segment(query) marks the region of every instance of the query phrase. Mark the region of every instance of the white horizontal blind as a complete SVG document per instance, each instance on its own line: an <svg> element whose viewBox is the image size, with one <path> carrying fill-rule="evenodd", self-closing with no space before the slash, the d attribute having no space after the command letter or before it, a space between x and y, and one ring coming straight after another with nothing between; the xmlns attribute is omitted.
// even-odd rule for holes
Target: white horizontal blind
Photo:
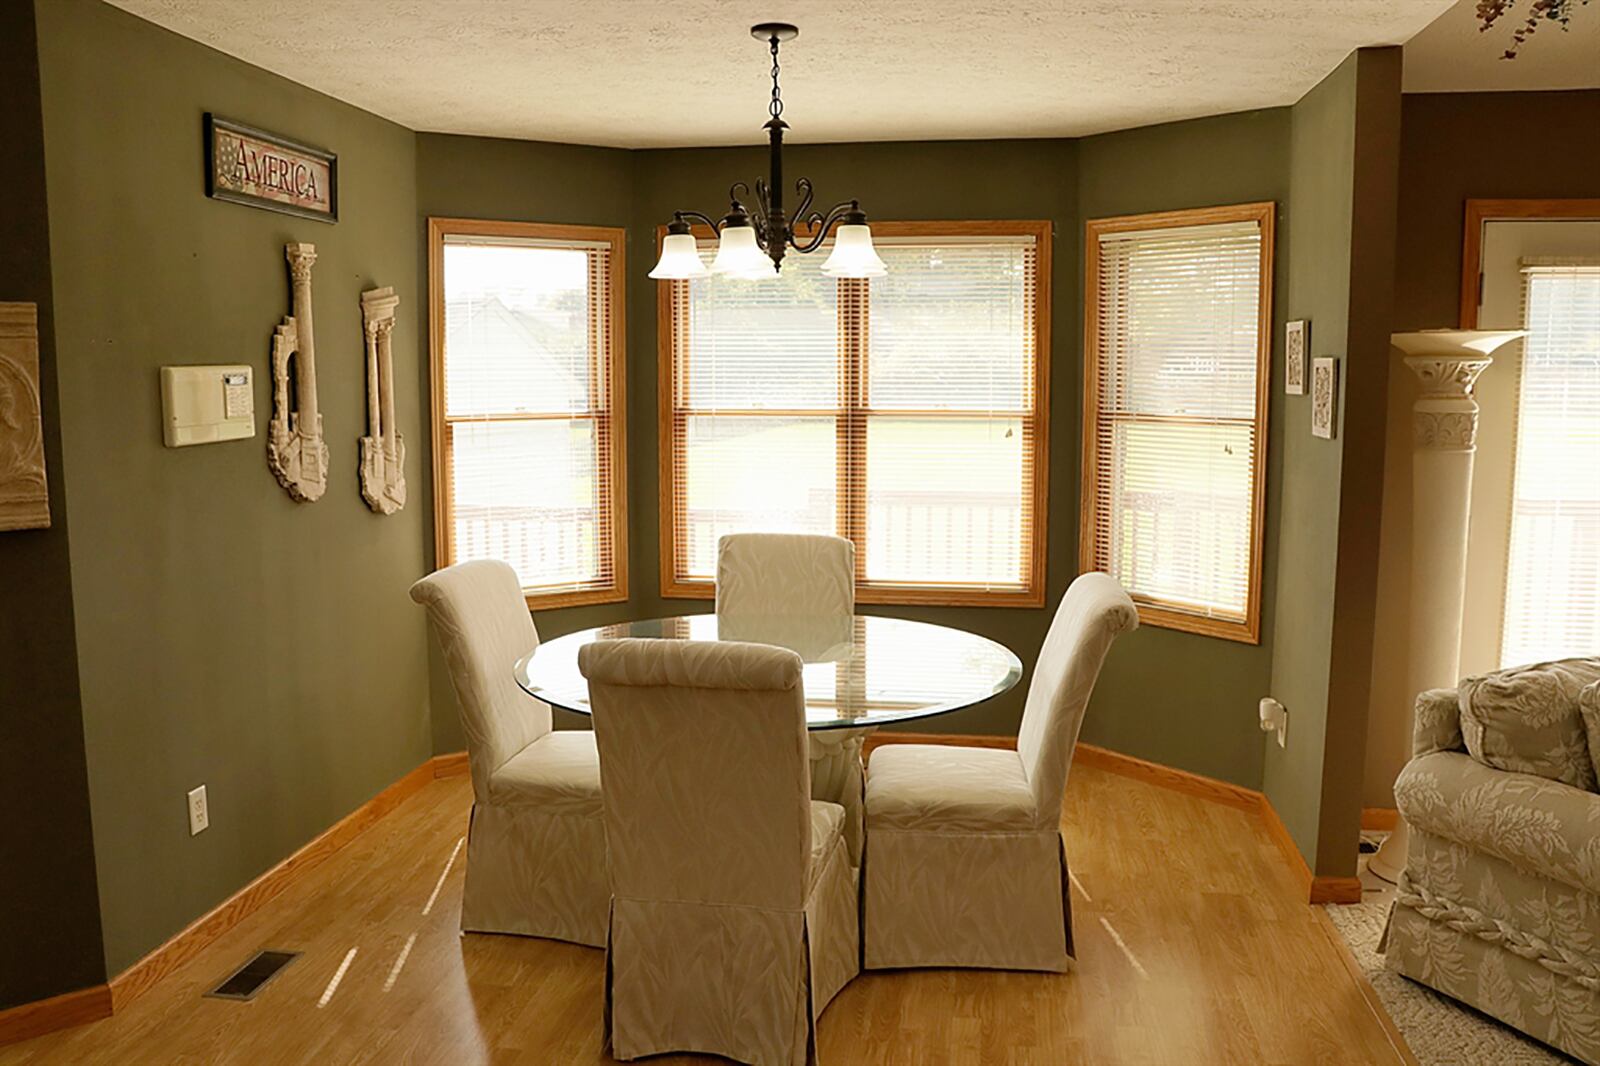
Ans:
<svg viewBox="0 0 1600 1066"><path fill-rule="evenodd" d="M868 283L865 339L863 460L849 472L864 483L849 490L864 508L863 577L868 584L926 586L979 591L1018 591L1028 587L1032 564L1036 249L1031 239L981 242L882 242L878 250L889 273Z"/></svg>
<svg viewBox="0 0 1600 1066"><path fill-rule="evenodd" d="M714 580L716 539L735 531L800 531L843 534L857 542L858 582L864 587L1020 593L1033 587L1036 241L1031 237L878 239L888 276L865 281L828 279L819 269L827 250L787 257L779 278L752 282L713 276L674 284L670 294L673 417L670 464L673 577L679 584Z"/></svg>
<svg viewBox="0 0 1600 1066"><path fill-rule="evenodd" d="M1096 277L1098 350L1094 381L1092 566L1116 577L1137 600L1204 618L1244 623L1251 607L1256 484L1263 428L1257 415L1259 374L1265 373L1259 324L1263 286L1261 226L1253 221L1101 233Z"/></svg>
<svg viewBox="0 0 1600 1066"><path fill-rule="evenodd" d="M450 563L491 557L511 563L529 596L613 589L618 581L613 497L612 338L611 247L610 243L446 235L442 255L444 309L443 382Z"/></svg>
<svg viewBox="0 0 1600 1066"><path fill-rule="evenodd" d="M1600 654L1600 262L1540 263L1524 265L1523 324L1529 335L1523 340L1515 432L1515 468L1501 663L1506 667L1572 656Z"/></svg>

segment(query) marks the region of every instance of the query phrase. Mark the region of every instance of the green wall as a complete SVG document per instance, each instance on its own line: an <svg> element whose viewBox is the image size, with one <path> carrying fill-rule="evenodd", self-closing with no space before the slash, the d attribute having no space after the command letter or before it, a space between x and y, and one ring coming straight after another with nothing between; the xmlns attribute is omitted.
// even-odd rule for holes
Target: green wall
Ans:
<svg viewBox="0 0 1600 1066"><path fill-rule="evenodd" d="M406 588L425 569L428 522L419 333L408 322L395 332L396 396L410 484L423 498L392 518L370 513L358 494L358 437L365 432L365 381L358 294L374 285L394 285L405 309L420 307L414 133L91 0L52 0L37 6L56 312L77 639L106 966L115 974L431 755L425 628ZM296 504L277 485L264 460L269 338L289 305L284 243L313 241L319 390L333 473L328 494L316 504ZM331 225L205 198L200 117L208 110L338 151L341 219ZM236 362L255 366L256 438L171 451L162 446L157 368L163 364ZM185 791L208 785L211 828L191 839L186 825Z"/></svg>
<svg viewBox="0 0 1600 1066"><path fill-rule="evenodd" d="M632 221L634 153L625 150L425 133L416 137L416 188L418 211L425 217L450 217L627 227ZM433 750L440 754L465 749L456 702L438 643L429 638ZM631 602L536 612L535 622L542 639L637 616ZM412 491L418 513L428 515L426 550L429 570L436 565L432 528L431 440L425 433L416 446L418 476ZM427 359L428 308L419 300L416 321L420 340L419 388L425 404L430 389ZM625 293L656 284L643 275L648 269L631 240L626 249ZM644 450L636 436L627 439L629 476L643 464L654 462L654 449ZM633 593L639 589L637 560L654 552L654 544L640 545L639 535L630 528ZM557 710L554 721L558 728L588 727L586 718ZM418 276L426 280L427 248L423 222L419 223ZM627 400L630 410L653 401L653 391L641 398L630 379ZM632 481L630 517L636 515L640 501Z"/></svg>
<svg viewBox="0 0 1600 1066"><path fill-rule="evenodd" d="M1288 196L1289 110L1276 108L1093 136L1080 142L1079 205L1083 219L1261 201L1277 202L1274 266L1273 387L1268 411L1266 528L1263 536L1262 643L1251 645L1147 626L1124 639L1125 651L1108 659L1096 696L1097 713L1085 722L1084 739L1119 751L1256 788L1261 782L1263 747L1256 709L1270 682L1281 481L1281 368L1283 305L1289 258ZM1063 462L1077 463L1079 445L1075 439L1057 453ZM1082 334L1082 293L1075 300L1074 348ZM1068 521L1076 521L1077 499L1058 501ZM1081 402L1081 373L1072 381L1072 403ZM1083 262L1081 226L1073 255Z"/></svg>
<svg viewBox="0 0 1600 1066"><path fill-rule="evenodd" d="M1395 184L1398 161L1399 49L1366 49L1352 55L1290 110L1289 278L1284 317L1310 320L1311 356L1337 356L1343 403L1334 440L1311 436L1309 396L1279 398L1281 485L1271 691L1290 710L1289 747L1267 746L1262 788L1315 873L1336 877L1354 874L1370 665L1383 449L1390 307L1387 289L1393 278Z"/></svg>
<svg viewBox="0 0 1600 1066"><path fill-rule="evenodd" d="M5 144L5 195L0 200L0 301L30 301L39 305L41 400L52 525L47 529L0 533L0 807L8 813L0 822L0 1009L103 982L105 974L98 906L77 666L54 335L43 137L32 3L0 4L0 144Z"/></svg>

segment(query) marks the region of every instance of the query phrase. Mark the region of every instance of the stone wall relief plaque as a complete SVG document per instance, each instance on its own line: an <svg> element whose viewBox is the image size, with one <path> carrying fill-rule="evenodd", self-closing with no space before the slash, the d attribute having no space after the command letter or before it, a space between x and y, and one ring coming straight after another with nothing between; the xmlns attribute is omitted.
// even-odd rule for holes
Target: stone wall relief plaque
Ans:
<svg viewBox="0 0 1600 1066"><path fill-rule="evenodd" d="M360 439L361 462L360 477L363 498L374 512L390 515L402 509L406 500L406 484L404 476L404 443L396 424L391 339L399 299L391 286L363 292L361 299L366 355L368 434Z"/></svg>
<svg viewBox="0 0 1600 1066"><path fill-rule="evenodd" d="M327 488L328 455L318 406L311 285L311 270L316 258L315 246L308 243L289 243L285 248L292 281L291 312L274 331L271 355L273 402L267 445L268 465L279 482L297 502L312 502L320 498Z"/></svg>
<svg viewBox="0 0 1600 1066"><path fill-rule="evenodd" d="M46 528L50 525L41 407L37 306L31 302L0 302L0 531Z"/></svg>

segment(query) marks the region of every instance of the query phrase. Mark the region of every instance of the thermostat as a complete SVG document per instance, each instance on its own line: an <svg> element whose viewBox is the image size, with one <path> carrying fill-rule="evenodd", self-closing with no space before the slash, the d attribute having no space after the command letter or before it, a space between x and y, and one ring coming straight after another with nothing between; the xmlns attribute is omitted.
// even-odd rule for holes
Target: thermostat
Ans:
<svg viewBox="0 0 1600 1066"><path fill-rule="evenodd" d="M251 367L244 365L209 365L205 366L167 366L161 368L164 443L170 448L254 437L255 431Z"/></svg>

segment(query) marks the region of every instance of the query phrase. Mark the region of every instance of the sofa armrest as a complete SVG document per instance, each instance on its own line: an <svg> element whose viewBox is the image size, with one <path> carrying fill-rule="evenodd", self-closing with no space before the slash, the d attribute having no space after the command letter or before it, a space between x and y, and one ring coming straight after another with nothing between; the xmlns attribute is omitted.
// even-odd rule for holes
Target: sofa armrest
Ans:
<svg viewBox="0 0 1600 1066"><path fill-rule="evenodd" d="M1590 893L1600 893L1600 795L1533 775L1498 770L1481 764L1465 753L1446 751L1413 758L1396 780L1395 791L1399 812L1411 827L1504 860L1519 868Z"/></svg>
<svg viewBox="0 0 1600 1066"><path fill-rule="evenodd" d="M1413 756L1417 757L1441 751L1466 751L1461 725L1457 689L1428 689L1418 695L1414 707L1413 738Z"/></svg>

